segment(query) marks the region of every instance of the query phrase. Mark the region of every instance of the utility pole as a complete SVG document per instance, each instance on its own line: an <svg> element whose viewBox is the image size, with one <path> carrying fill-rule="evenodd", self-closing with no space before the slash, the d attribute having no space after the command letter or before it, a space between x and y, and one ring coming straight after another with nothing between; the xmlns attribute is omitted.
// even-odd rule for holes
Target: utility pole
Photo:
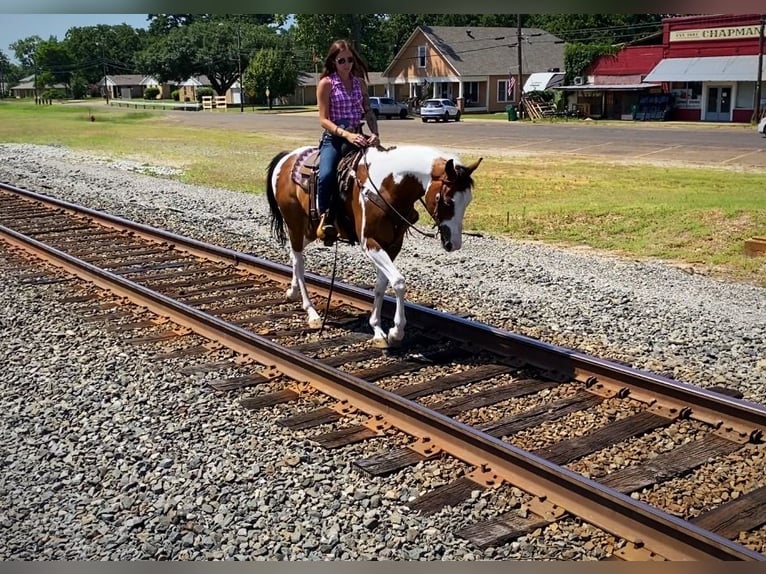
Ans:
<svg viewBox="0 0 766 574"><path fill-rule="evenodd" d="M241 113L244 112L244 92L242 75L241 66L241 23L238 17L237 26L237 59L239 88L240 110Z"/></svg>
<svg viewBox="0 0 766 574"><path fill-rule="evenodd" d="M521 14L517 14L517 49L518 71L517 87L519 91L519 95L518 102L520 105L523 93L522 76L522 49Z"/></svg>
<svg viewBox="0 0 766 574"><path fill-rule="evenodd" d="M761 94L762 72L763 61L764 41L764 30L766 22L766 15L762 14L760 17L759 44L757 66L757 77L755 89L754 115L753 120L755 123L759 122L761 114Z"/></svg>
<svg viewBox="0 0 766 574"><path fill-rule="evenodd" d="M102 62L104 79L103 80L103 84L105 100L107 105L109 104L109 94L107 82L107 69L103 41L100 45L101 49Z"/></svg>

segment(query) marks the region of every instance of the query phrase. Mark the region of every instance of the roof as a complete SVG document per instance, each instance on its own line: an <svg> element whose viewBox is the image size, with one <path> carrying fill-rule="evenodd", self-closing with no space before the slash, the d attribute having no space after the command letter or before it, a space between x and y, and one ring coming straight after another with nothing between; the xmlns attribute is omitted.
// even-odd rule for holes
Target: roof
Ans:
<svg viewBox="0 0 766 574"><path fill-rule="evenodd" d="M753 55L736 56L699 57L687 58L667 58L660 61L643 80L650 82L695 81L756 81L758 70L758 55ZM762 64L762 74L766 77L766 59Z"/></svg>
<svg viewBox="0 0 766 574"><path fill-rule="evenodd" d="M33 74L28 76L21 79L19 83L9 88L11 90L35 90L34 83L35 75ZM57 83L50 86L45 87L40 90L52 87L58 89L65 89L67 88L66 84L62 83Z"/></svg>
<svg viewBox="0 0 766 574"><path fill-rule="evenodd" d="M141 75L131 74L127 74L123 75L107 75L107 78L110 83L116 86L133 86L140 85L145 76ZM103 83L103 77L102 80L100 83Z"/></svg>
<svg viewBox="0 0 766 574"><path fill-rule="evenodd" d="M404 45L400 53L411 43L419 29L460 76L472 76L508 74L509 70L518 72L518 29L510 27L472 27L422 26L416 29ZM553 68L564 69L564 41L556 36L537 28L521 28L522 71L526 73L547 70Z"/></svg>
<svg viewBox="0 0 766 574"><path fill-rule="evenodd" d="M183 81L178 84L180 86L192 86L197 87L206 86L210 86L212 85L210 81L206 75L200 75L196 76L193 76Z"/></svg>

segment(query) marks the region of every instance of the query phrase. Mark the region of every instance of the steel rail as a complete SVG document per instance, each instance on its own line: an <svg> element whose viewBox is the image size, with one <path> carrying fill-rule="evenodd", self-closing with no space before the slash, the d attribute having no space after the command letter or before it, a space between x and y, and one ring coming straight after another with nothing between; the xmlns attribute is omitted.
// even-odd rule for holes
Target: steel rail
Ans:
<svg viewBox="0 0 766 574"><path fill-rule="evenodd" d="M729 397L716 392L592 356L431 309L415 303L406 302L406 313L409 322L426 331L449 332L451 337L493 352L521 358L527 364L573 379L608 386L652 405L662 395L662 406L688 412L689 416L721 429L730 429L741 437L759 440L766 432L766 407L746 400ZM289 266L213 245L41 194L0 182L0 188L78 214L85 215L105 225L130 231L149 240L171 242L193 255L234 265L257 274L264 274L275 280L289 283L292 273ZM364 310L371 310L374 295L369 291L336 280L333 289L333 296L337 302L344 302ZM330 279L306 272L307 284L320 295L327 296L331 288ZM383 313L389 320L395 312L395 300L387 295L384 300Z"/></svg>
<svg viewBox="0 0 766 574"><path fill-rule="evenodd" d="M62 268L70 273L119 295L161 316L171 316L173 321L254 359L266 367L275 368L299 383L312 386L341 401L347 401L379 421L386 421L418 438L428 437L451 454L532 494L541 497L592 524L671 560L766 560L766 556L629 497L452 419L346 373L339 371L236 326L74 257L34 239L0 225L0 238Z"/></svg>

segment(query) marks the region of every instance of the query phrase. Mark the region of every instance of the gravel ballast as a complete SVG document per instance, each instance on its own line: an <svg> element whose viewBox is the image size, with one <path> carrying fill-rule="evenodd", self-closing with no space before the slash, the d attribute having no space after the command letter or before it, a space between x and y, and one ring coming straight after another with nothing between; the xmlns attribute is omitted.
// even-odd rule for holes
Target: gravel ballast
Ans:
<svg viewBox="0 0 766 574"><path fill-rule="evenodd" d="M590 559L602 557L598 532L588 527L540 532L497 549L479 551L452 534L458 512L464 522L472 511L470 505L422 518L402 506L439 473L445 481L455 469L422 465L409 477L370 478L352 468L356 446L329 452L273 422L291 409L281 406L254 416L229 395L217 396L197 377L177 373L180 362L153 360L149 351L124 348L118 335L99 332L97 325L80 323L73 308L59 302L66 285L26 285L10 260L0 255L0 334L2 429L0 497L7 504L0 514L0 559L422 559ZM701 386L722 385L740 390L749 401L766 402L766 289L714 279L662 262L628 260L587 251L468 235L460 252L444 253L437 241L415 234L408 237L397 262L408 283L410 298L517 332ZM184 184L169 179L178 173L167 168L101 158L52 146L1 144L0 180L195 238L288 263L288 253L271 238L265 197ZM375 273L357 247L339 247L338 280L368 287ZM330 274L334 250L315 244L307 249L307 270ZM595 543L572 544L572 535Z"/></svg>

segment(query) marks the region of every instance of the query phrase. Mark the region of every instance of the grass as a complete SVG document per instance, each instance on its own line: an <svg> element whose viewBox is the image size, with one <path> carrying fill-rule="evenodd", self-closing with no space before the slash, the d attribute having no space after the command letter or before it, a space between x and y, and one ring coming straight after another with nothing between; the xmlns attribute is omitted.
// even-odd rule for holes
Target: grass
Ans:
<svg viewBox="0 0 766 574"><path fill-rule="evenodd" d="M730 171L717 168L694 168L623 164L548 156L524 157L486 157L476 174L477 188L466 218L466 228L565 246L584 246L625 256L659 258L719 276L766 286L766 259L743 256L743 241L755 235L766 235L766 196L763 192L763 173ZM302 138L232 130L221 131L177 126L161 112L106 108L99 102L90 106L37 106L33 104L0 102L0 141L59 145L112 157L184 169L179 181L258 193L262 193L266 166L276 152L305 144Z"/></svg>

